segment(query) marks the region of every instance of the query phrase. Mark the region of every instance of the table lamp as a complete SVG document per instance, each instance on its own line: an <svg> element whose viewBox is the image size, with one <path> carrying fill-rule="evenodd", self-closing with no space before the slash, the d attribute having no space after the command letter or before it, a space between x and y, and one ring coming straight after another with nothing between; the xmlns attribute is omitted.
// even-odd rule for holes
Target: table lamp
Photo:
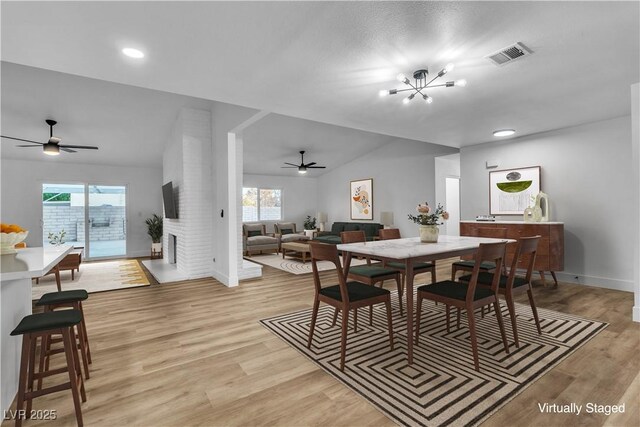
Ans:
<svg viewBox="0 0 640 427"><path fill-rule="evenodd" d="M317 221L319 225L319 231L325 231L324 226L324 224L328 221L328 217L327 213L323 212L318 212L316 216L317 217Z"/></svg>
<svg viewBox="0 0 640 427"><path fill-rule="evenodd" d="M384 226L384 228L391 228L391 225L392 227L394 221L393 212L381 212L380 216L380 220L381 222Z"/></svg>

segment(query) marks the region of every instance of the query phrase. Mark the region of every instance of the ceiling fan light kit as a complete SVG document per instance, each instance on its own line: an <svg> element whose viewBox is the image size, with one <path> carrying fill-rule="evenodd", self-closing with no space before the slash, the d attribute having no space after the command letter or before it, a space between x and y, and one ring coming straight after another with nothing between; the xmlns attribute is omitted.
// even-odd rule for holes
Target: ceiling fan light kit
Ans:
<svg viewBox="0 0 640 427"><path fill-rule="evenodd" d="M412 92L407 97L402 100L403 104L408 104L418 93L427 104L433 103L433 98L424 91L438 87L451 87L458 86L463 87L467 84L466 80L462 79L455 81L450 81L440 84L432 84L435 80L445 75L453 69L454 65L450 63L437 73L437 75L430 80L427 80L429 73L427 68L417 70L413 73L414 83L412 83L408 77L401 73L396 77L399 82L409 86L408 88L400 89L381 90L378 95L382 97L408 91Z"/></svg>
<svg viewBox="0 0 640 427"><path fill-rule="evenodd" d="M9 136L1 135L0 136L2 138L31 143L37 145L19 145L16 147L25 148L30 148L42 146L44 154L51 156L55 156L59 155L61 150L70 153L77 153L76 149L83 149L98 150L98 147L92 146L68 145L69 144L61 145L61 138L55 137L53 135L53 127L58 123L54 120L48 119L45 121L50 128L50 135L49 140L45 143L19 138Z"/></svg>
<svg viewBox="0 0 640 427"><path fill-rule="evenodd" d="M301 163L298 165L291 163L285 162L286 166L280 168L294 168L298 169L298 173L302 175L307 173L308 169L323 169L327 167L323 166L316 166L316 162L313 162L305 164L304 161L304 155L305 151L302 150L299 152L301 156Z"/></svg>

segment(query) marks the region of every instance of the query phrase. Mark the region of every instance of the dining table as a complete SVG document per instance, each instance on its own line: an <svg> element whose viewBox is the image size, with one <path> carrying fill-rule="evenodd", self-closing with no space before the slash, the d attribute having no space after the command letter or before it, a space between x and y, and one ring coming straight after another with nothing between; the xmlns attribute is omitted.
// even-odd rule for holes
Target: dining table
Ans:
<svg viewBox="0 0 640 427"><path fill-rule="evenodd" d="M414 265L419 262L426 262L459 256L474 254L483 243L516 242L511 239L501 239L459 236L440 235L437 242L421 242L419 237L382 240L343 244L338 244L337 249L343 253L345 281L348 274L352 256L371 258L382 261L401 262L405 263L405 277L407 344L407 355L409 364L413 364L414 297L413 293L414 281Z"/></svg>

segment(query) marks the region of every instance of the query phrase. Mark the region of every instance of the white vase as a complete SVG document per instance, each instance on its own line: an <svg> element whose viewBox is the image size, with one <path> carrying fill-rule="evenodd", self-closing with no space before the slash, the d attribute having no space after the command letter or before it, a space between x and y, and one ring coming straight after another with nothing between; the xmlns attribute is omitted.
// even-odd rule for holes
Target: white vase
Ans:
<svg viewBox="0 0 640 427"><path fill-rule="evenodd" d="M314 237L314 232L315 234L316 230L306 230L305 228L304 232L305 236L309 239L313 239Z"/></svg>
<svg viewBox="0 0 640 427"><path fill-rule="evenodd" d="M152 243L152 251L156 253L158 253L162 251L162 242L157 242L159 243Z"/></svg>
<svg viewBox="0 0 640 427"><path fill-rule="evenodd" d="M426 243L434 243L438 241L439 229L437 225L420 225L419 227L420 237L420 241Z"/></svg>

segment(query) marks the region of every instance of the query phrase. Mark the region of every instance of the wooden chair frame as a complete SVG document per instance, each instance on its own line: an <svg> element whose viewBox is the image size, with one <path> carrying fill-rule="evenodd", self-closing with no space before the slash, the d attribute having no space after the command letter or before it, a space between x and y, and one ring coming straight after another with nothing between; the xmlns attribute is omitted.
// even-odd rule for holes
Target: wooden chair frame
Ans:
<svg viewBox="0 0 640 427"><path fill-rule="evenodd" d="M417 301L416 336L415 341L417 346L419 339L422 303L423 298L446 304L446 321L447 333L449 330L450 306L466 309L475 370L479 371L479 361L474 310L479 307L483 307L487 305L493 305L496 313L501 313L497 290L501 274L494 274L493 281L491 286L492 294L480 299L474 300L481 261L491 261L495 263L497 271L501 271L506 249L506 243L498 243L480 244L476 257L471 279L467 286L466 297L464 301L429 292L429 286L418 288ZM503 323L502 316L497 315L497 319L505 351L508 355L509 350ZM451 283L452 286L463 286L465 285Z"/></svg>
<svg viewBox="0 0 640 427"><path fill-rule="evenodd" d="M508 228L478 228L476 233L477 237L494 238L507 238ZM457 280L455 278L458 271L463 271L472 272L474 268L461 265L457 264L454 262L451 267L452 269L451 280L453 281ZM489 272L493 271L495 269L487 269L481 267L480 271Z"/></svg>
<svg viewBox="0 0 640 427"><path fill-rule="evenodd" d="M379 303L384 303L386 307L390 347L393 351L393 336L390 297L390 293L374 297L352 302L349 300L348 287L341 265L336 246L313 242L310 245L312 261L312 267L315 290L314 303L307 348L311 348L320 301L333 307L342 314L342 325L340 371L344 370L347 340L348 320L350 310L355 310L360 307L372 306ZM328 261L333 263L336 267L339 282L341 301L329 297L320 293L322 288L317 265L317 261Z"/></svg>

